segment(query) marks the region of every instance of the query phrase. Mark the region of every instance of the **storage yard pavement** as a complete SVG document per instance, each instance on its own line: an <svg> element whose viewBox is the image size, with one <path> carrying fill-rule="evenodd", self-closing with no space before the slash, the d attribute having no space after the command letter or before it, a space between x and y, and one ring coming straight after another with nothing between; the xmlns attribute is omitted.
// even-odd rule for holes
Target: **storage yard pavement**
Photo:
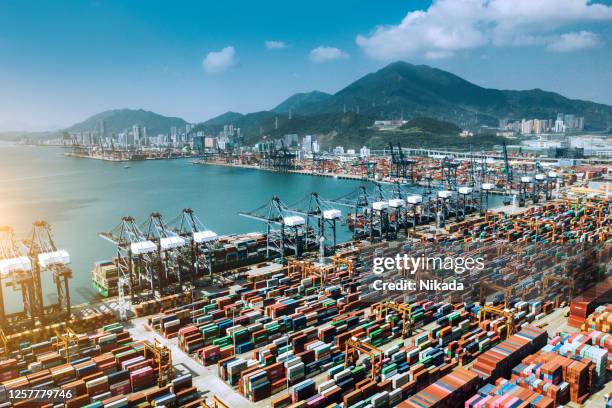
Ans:
<svg viewBox="0 0 612 408"><path fill-rule="evenodd" d="M176 339L168 339L150 329L147 324L147 318L135 318L126 327L135 340L147 340L151 342L155 339L172 350L173 363L179 371L190 372L193 377L194 386L203 391L206 398L211 400L213 396L217 396L224 402L233 408L262 408L271 406L271 401L285 391L279 393L256 403L251 402L222 380L216 375L217 365L204 367L193 359L183 351L179 349ZM541 319L534 321L531 325L540 326L546 324L542 327L547 330L549 337L560 331L573 332L578 330L567 326L567 319L564 314L570 309L567 307L556 309ZM380 347L385 352L399 343L405 344L412 340L417 335L436 327L436 322L432 322L424 326L413 330L413 336L408 339L394 339ZM588 402L592 406L604 406L603 399L606 394L612 392L612 383L607 383L604 388L594 394ZM318 385L327 380L325 371L312 378ZM252 351L239 356L248 359L252 358ZM569 403L567 407L580 407ZM364 313L369 314L367 308Z"/></svg>

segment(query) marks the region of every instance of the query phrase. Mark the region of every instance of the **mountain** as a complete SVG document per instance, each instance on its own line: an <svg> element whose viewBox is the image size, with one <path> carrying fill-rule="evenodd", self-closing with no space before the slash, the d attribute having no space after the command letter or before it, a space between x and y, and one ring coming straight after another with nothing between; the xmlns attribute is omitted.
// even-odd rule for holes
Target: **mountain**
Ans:
<svg viewBox="0 0 612 408"><path fill-rule="evenodd" d="M203 123L206 125L212 126L219 125L224 126L222 125L232 124L235 122L240 120L244 115L236 112L229 111L225 113L215 117Z"/></svg>
<svg viewBox="0 0 612 408"><path fill-rule="evenodd" d="M524 118L555 119L558 112L584 117L586 130L606 130L612 123L612 106L579 100L569 99L558 94L537 89L523 91L490 89L481 87L446 71L424 65L414 65L404 62L395 62L373 73L368 74L332 95L317 91L296 94L281 103L271 111L261 111L244 115L233 112L229 112L201 124L195 129L210 134L216 134L228 123L240 128L246 143L255 143L265 136L274 137L289 133L296 133L300 135L315 134L324 147L339 145L358 148L364 144L381 146L389 140L397 140L405 143L444 144L490 144L502 140L478 133L470 139L459 138L457 134L461 129L479 130L483 126L497 126L500 119L520 120ZM397 119L401 117L411 120L408 124L396 132L380 132L372 127L374 120ZM287 118L291 109L292 119Z"/></svg>
<svg viewBox="0 0 612 408"><path fill-rule="evenodd" d="M92 116L84 121L73 125L65 130L67 132L100 131L103 122L106 135L121 133L129 129L134 125L146 126L148 135L156 135L162 133L170 133L171 127L184 128L187 122L181 118L163 116L156 113L140 109L136 110L130 109L117 109L102 112Z"/></svg>
<svg viewBox="0 0 612 408"><path fill-rule="evenodd" d="M305 93L297 93L293 95L275 107L272 111L279 113L288 113L291 111L298 111L304 106L309 105L315 105L323 102L332 97L332 95L330 94L314 90L316 91Z"/></svg>
<svg viewBox="0 0 612 408"><path fill-rule="evenodd" d="M464 128L473 128L483 125L497 125L499 119L510 119L519 120L525 118L554 119L559 112L584 116L586 125L593 129L606 129L612 120L612 106L585 101L568 99L558 94L537 89L522 91L487 89L467 81L449 72L423 65L414 65L404 62L395 62L352 83L326 100L313 103L304 103L294 109L293 113L310 115L320 113L341 112L345 109L369 115L379 119L424 117L429 117L452 122Z"/></svg>

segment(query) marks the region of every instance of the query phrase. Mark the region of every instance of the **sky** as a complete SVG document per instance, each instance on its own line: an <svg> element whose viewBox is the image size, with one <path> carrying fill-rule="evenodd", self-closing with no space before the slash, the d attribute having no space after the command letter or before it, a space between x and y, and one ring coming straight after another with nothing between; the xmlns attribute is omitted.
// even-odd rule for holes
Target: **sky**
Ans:
<svg viewBox="0 0 612 408"><path fill-rule="evenodd" d="M573 98L584 99L612 105L612 1L593 2L585 0L420 0L252 1L189 1L125 0L121 1L1 0L0 5L0 130L52 130L71 125L101 111L117 108L141 108L196 123L230 110L244 113L270 109L294 93L316 90L334 93L364 75L397 60L443 68L483 87L506 89L546 89Z"/></svg>

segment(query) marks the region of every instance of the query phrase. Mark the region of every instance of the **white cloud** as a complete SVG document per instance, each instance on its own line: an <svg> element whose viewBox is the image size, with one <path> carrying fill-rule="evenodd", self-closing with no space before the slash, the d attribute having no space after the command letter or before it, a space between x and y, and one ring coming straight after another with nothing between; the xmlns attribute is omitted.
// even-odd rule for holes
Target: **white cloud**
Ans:
<svg viewBox="0 0 612 408"><path fill-rule="evenodd" d="M370 58L382 60L419 56L423 55L428 58L444 58L466 49L473 49L487 45L498 46L524 46L545 45L554 50L553 44L558 41L575 42L580 41L573 38L563 41L558 32L565 27L582 23L612 20L612 6L600 4L591 4L589 0L435 0L428 9L409 12L398 25L380 26L374 29L370 34L357 36L356 42ZM589 42L588 38L580 38L584 42Z"/></svg>
<svg viewBox="0 0 612 408"><path fill-rule="evenodd" d="M265 40L265 47L268 49L283 49L288 47L288 44L282 41L271 40L267 40L266 42Z"/></svg>
<svg viewBox="0 0 612 408"><path fill-rule="evenodd" d="M324 62L332 60L348 58L348 54L340 49L339 48L323 46L320 46L310 51L309 57L312 62L319 63Z"/></svg>
<svg viewBox="0 0 612 408"><path fill-rule="evenodd" d="M228 46L218 51L213 51L208 53L202 62L204 70L209 73L216 73L221 72L229 68L235 64L235 48L232 46Z"/></svg>
<svg viewBox="0 0 612 408"><path fill-rule="evenodd" d="M550 43L547 47L548 50L555 52L567 52L584 49L592 48L600 44L600 39L598 35L592 32L586 31L582 31L578 32L572 32L560 35L558 39Z"/></svg>

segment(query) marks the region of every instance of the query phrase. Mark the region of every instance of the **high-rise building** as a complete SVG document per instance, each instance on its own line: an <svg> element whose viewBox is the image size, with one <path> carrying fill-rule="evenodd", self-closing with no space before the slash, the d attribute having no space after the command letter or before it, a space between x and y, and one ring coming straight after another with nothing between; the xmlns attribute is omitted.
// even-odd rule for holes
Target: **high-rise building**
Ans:
<svg viewBox="0 0 612 408"><path fill-rule="evenodd" d="M315 153L319 153L320 149L320 145L319 144L316 140L312 142L312 152Z"/></svg>
<svg viewBox="0 0 612 408"><path fill-rule="evenodd" d="M365 158L370 156L370 149L365 146L363 146L360 150L360 157Z"/></svg>
<svg viewBox="0 0 612 408"><path fill-rule="evenodd" d="M137 125L133 125L132 129L133 141L132 145L140 145L141 143L140 131L140 127Z"/></svg>
<svg viewBox="0 0 612 408"><path fill-rule="evenodd" d="M311 135L307 135L303 137L301 146L303 151L306 152L311 152L312 150L312 143L313 139Z"/></svg>

